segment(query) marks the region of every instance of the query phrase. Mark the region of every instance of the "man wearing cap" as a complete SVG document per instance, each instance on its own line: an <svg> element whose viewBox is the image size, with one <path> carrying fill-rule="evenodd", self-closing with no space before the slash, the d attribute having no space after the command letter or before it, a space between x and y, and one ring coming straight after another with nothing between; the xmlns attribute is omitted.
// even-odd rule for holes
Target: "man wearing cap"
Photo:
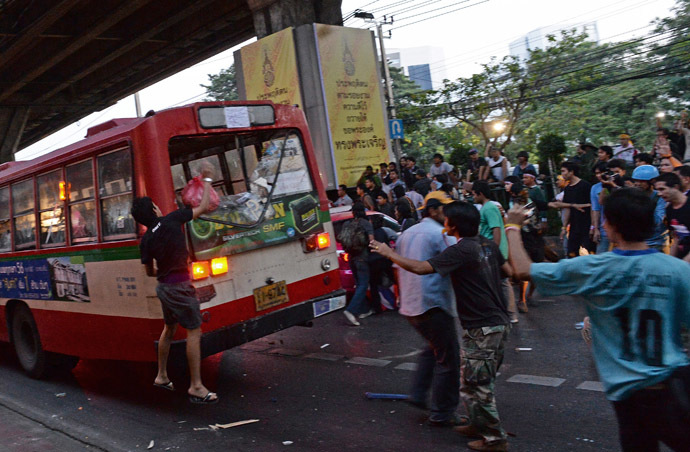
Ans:
<svg viewBox="0 0 690 452"><path fill-rule="evenodd" d="M522 178L523 173L527 168L536 174L536 169L532 164L528 163L529 153L526 151L521 151L517 154L518 164L514 167L512 175L517 177Z"/></svg>
<svg viewBox="0 0 690 452"><path fill-rule="evenodd" d="M634 157L638 152L633 145L630 140L630 136L624 133L619 136L620 144L613 149L613 158L617 158L625 160L628 166L634 166Z"/></svg>
<svg viewBox="0 0 690 452"><path fill-rule="evenodd" d="M640 165L632 172L632 177L635 187L641 189L651 198L655 205L654 217L655 223L654 233L648 238L645 241L648 246L669 255L670 250L669 245L669 236L668 229L664 221L666 213L666 203L654 189L654 183L659 174L657 168L651 165Z"/></svg>
<svg viewBox="0 0 690 452"><path fill-rule="evenodd" d="M458 425L460 421L456 413L459 402L459 386L460 370L459 347L456 325L457 313L452 285L449 277L436 274L418 275L400 268L398 272L398 281L400 292L400 304L399 311L425 340L426 344L422 352L418 357L418 367L414 374L409 399L409 403L427 410L427 395L431 389L431 399L429 423L438 426L449 426ZM409 259L426 260L436 256L449 246L455 244L458 240L443 233L444 220L443 205L453 202L444 192L434 191L425 197L423 206L420 210L424 218L417 224L406 230L399 238L396 244L397 252Z"/></svg>
<svg viewBox="0 0 690 452"><path fill-rule="evenodd" d="M466 175L467 182L470 182L478 180L485 180L488 178L489 168L487 163L485 159L479 157L479 152L476 148L472 148L469 152L469 159L467 167L467 177Z"/></svg>

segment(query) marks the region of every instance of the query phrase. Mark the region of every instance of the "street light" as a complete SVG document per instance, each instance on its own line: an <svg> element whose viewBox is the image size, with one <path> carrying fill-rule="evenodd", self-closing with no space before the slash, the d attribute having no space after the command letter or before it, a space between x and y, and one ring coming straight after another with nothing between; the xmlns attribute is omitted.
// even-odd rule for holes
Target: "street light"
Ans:
<svg viewBox="0 0 690 452"><path fill-rule="evenodd" d="M498 133L502 133L505 129L506 127L505 123L501 122L497 122L493 124L493 130Z"/></svg>

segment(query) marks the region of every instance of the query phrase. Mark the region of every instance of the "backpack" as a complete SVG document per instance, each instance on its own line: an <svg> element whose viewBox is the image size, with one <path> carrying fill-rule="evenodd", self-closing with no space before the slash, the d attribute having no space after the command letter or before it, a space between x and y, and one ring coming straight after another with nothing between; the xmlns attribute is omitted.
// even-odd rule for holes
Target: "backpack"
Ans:
<svg viewBox="0 0 690 452"><path fill-rule="evenodd" d="M361 224L361 220L354 219L344 224L339 235L339 240L342 245L344 250L350 255L355 256L362 254L367 249L369 240L367 232Z"/></svg>

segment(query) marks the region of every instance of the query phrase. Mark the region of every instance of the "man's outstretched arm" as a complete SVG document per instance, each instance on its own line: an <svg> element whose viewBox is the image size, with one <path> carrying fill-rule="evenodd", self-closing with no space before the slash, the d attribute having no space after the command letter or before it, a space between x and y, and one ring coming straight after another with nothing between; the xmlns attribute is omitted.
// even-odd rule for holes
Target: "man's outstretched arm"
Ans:
<svg viewBox="0 0 690 452"><path fill-rule="evenodd" d="M413 273L421 275L434 273L435 271L428 261L422 261L406 258L398 254L385 244L374 240L372 240L369 246L371 251L379 254L389 259L404 269Z"/></svg>
<svg viewBox="0 0 690 452"><path fill-rule="evenodd" d="M513 268L513 277L520 280L530 280L530 269L532 262L525 250L523 245L520 231L520 227L525 219L524 208L515 206L507 213L506 225L517 225L517 227L508 226L506 230L506 235L508 239L510 260Z"/></svg>

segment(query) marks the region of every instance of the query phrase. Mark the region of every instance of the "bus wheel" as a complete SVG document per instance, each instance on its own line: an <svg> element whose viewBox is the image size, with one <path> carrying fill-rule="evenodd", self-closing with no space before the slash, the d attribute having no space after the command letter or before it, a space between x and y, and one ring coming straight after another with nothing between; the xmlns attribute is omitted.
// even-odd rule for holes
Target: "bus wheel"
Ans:
<svg viewBox="0 0 690 452"><path fill-rule="evenodd" d="M13 344L20 363L28 375L32 378L41 378L44 374L46 367L46 354L42 347L37 327L30 309L25 305L18 305L14 311L12 317L12 332Z"/></svg>

